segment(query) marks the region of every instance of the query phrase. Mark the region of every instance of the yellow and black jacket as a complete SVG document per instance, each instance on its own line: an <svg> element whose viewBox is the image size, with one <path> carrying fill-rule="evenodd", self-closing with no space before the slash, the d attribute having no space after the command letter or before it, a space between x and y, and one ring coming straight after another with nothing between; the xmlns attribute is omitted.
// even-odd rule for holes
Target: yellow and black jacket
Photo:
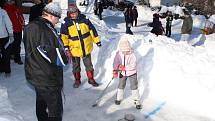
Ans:
<svg viewBox="0 0 215 121"><path fill-rule="evenodd" d="M93 49L93 43L100 43L100 39L95 28L88 18L87 20L86 15L80 14L77 19L71 19L70 17L66 17L64 20L64 21L61 26L61 38L64 44L64 46L68 46L71 53L73 57L83 57L91 53Z"/></svg>

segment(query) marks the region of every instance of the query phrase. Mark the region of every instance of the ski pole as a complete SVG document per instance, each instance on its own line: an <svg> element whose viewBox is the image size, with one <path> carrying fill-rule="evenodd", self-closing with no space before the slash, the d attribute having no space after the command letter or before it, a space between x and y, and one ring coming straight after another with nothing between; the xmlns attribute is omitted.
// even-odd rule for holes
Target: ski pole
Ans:
<svg viewBox="0 0 215 121"><path fill-rule="evenodd" d="M92 107L96 107L98 105L102 98L105 92L114 78L113 76L112 78L107 85L100 95L95 101L95 102L92 106Z"/></svg>

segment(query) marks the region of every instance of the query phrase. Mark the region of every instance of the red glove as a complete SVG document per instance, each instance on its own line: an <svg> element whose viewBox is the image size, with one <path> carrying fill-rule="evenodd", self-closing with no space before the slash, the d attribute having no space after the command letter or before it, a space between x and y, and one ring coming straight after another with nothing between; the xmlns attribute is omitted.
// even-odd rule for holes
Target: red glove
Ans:
<svg viewBox="0 0 215 121"><path fill-rule="evenodd" d="M120 64L118 68L119 70L124 71L125 71L125 66Z"/></svg>
<svg viewBox="0 0 215 121"><path fill-rule="evenodd" d="M113 78L117 78L118 76L118 72L114 70L113 73Z"/></svg>

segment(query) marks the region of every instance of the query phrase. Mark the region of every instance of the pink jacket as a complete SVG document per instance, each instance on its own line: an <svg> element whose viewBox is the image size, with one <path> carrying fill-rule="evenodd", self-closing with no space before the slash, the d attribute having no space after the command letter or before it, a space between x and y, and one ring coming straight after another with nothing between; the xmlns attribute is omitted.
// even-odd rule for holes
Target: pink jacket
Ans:
<svg viewBox="0 0 215 121"><path fill-rule="evenodd" d="M116 70L118 69L118 67L120 64L125 66L125 71L123 71L120 73L124 76L130 76L136 73L137 73L136 65L137 65L136 61L136 57L134 53L132 51L130 54L126 55L122 54L122 52L118 51L115 56L113 64L113 69Z"/></svg>

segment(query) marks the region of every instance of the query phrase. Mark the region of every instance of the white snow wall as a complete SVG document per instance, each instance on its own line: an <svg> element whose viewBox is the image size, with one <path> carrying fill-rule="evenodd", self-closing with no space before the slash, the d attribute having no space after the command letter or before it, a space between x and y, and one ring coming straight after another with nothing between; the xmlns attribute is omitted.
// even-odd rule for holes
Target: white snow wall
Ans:
<svg viewBox="0 0 215 121"><path fill-rule="evenodd" d="M149 0L149 2L151 5L152 6L158 6L163 5L167 5L168 2L169 6L171 6L175 4L176 3L180 3L178 2L182 0Z"/></svg>

